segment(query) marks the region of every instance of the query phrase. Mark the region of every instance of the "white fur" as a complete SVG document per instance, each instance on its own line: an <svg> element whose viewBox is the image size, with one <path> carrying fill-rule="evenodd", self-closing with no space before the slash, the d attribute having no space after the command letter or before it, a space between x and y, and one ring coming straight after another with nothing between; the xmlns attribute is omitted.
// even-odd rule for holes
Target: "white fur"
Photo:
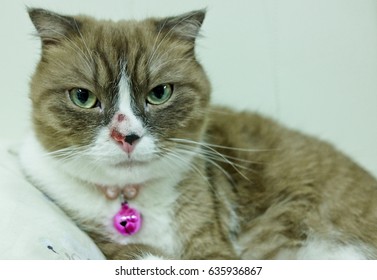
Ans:
<svg viewBox="0 0 377 280"><path fill-rule="evenodd" d="M134 207L142 213L143 223L141 231L134 236L124 237L117 232L112 225L112 219L115 214L120 208L120 200L109 201L93 184L84 181L91 181L92 177L86 180L82 177L83 173L78 170L76 177L72 177L73 169L70 174L63 171L67 166L62 170L62 165L69 165L69 163L62 163L48 156L44 156L45 152L33 135L27 139L27 140L20 153L22 164L26 174L30 177L33 183L64 209L69 209L74 210L77 215L72 218L78 222L91 220L95 223L99 223L106 226L106 233L113 241L124 244L133 243L142 243L157 247L171 255L179 249L179 245L175 234L172 208L178 194L173 189L179 178L165 173L165 179L156 179L144 184L137 198L129 202L131 207ZM118 173L119 177L127 177L122 173L130 173L125 170L119 169ZM85 160L76 159L78 162L87 163ZM93 170L93 175L97 175L99 171ZM142 178L138 178L137 182L143 182ZM147 175L148 173L147 167L144 169ZM151 179L150 176L146 175L145 178ZM137 181L134 176L133 180ZM123 184L129 183L124 181ZM120 180L116 181L120 184Z"/></svg>
<svg viewBox="0 0 377 280"><path fill-rule="evenodd" d="M145 130L141 122L135 115L132 110L131 105L131 92L129 84L128 79L123 71L118 87L119 87L118 113L126 115L127 120L123 122L118 125L119 131L125 135L131 133L135 133L140 136L145 134Z"/></svg>
<svg viewBox="0 0 377 280"><path fill-rule="evenodd" d="M133 113L131 108L127 78L123 76L119 85L119 113L125 115L127 119L121 126L122 132L129 131L142 135L133 152L128 154L121 149L110 136L110 131L114 123L100 129L94 143L82 149L75 149L65 158L59 159L52 154L47 153L33 134L26 140L20 152L21 163L26 174L33 183L64 209L72 210L76 215L72 218L79 223L83 221L92 221L97 224L99 223L105 226L105 234L114 241L122 244L141 243L154 246L173 256L180 250L180 245L175 232L173 206L179 194L175 188L187 166L182 165L182 159L164 158L156 156L157 148L155 144L156 139L145 130L141 122ZM127 237L122 236L113 228L112 221L113 217L120 208L120 201L106 199L104 194L95 186L99 184L109 186L121 187L131 184L142 184L138 197L129 202L130 206L139 210L142 214L143 222L141 230L133 236ZM189 155L185 160L190 161Z"/></svg>
<svg viewBox="0 0 377 280"><path fill-rule="evenodd" d="M297 259L318 260L363 260L367 259L367 257L362 249L363 246L360 244L356 245L346 244L340 244L336 241L326 240L315 237L310 237L307 241L304 246L299 249L297 253Z"/></svg>
<svg viewBox="0 0 377 280"><path fill-rule="evenodd" d="M165 259L160 256L158 256L150 254L144 254L146 255L142 255L139 259L140 260L163 260Z"/></svg>

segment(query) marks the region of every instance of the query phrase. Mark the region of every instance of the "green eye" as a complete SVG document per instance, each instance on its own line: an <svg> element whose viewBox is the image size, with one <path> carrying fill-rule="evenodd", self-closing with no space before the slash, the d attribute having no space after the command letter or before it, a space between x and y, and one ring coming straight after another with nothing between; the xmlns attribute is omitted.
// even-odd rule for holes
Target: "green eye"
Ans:
<svg viewBox="0 0 377 280"><path fill-rule="evenodd" d="M98 104L98 100L96 96L93 93L86 89L78 88L74 88L69 91L69 95L72 102L77 106L81 108L88 109L96 107Z"/></svg>
<svg viewBox="0 0 377 280"><path fill-rule="evenodd" d="M150 91L147 96L147 102L153 105L160 105L168 101L170 98L173 92L173 86L169 84L162 84L157 86Z"/></svg>

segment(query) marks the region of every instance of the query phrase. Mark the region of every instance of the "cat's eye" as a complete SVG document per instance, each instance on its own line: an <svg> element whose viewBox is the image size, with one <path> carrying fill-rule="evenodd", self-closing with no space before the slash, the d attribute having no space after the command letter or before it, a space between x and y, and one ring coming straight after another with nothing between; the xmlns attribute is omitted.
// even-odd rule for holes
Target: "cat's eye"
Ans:
<svg viewBox="0 0 377 280"><path fill-rule="evenodd" d="M147 101L149 104L156 105L160 105L168 101L170 98L173 92L173 85L169 84L162 84L155 87L148 93L147 97Z"/></svg>
<svg viewBox="0 0 377 280"><path fill-rule="evenodd" d="M99 102L97 98L93 93L86 89L80 88L74 88L69 91L69 95L72 102L77 106L81 108L88 109L98 106Z"/></svg>

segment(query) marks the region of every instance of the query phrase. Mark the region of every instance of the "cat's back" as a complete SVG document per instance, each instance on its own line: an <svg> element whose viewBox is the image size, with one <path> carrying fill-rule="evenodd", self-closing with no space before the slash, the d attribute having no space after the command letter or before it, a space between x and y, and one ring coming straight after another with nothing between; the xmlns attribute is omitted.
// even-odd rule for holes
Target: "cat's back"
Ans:
<svg viewBox="0 0 377 280"><path fill-rule="evenodd" d="M239 159L249 164L255 168L262 165L265 171L275 169L275 172L286 175L283 177L304 178L307 182L310 177L316 176L318 177L311 180L321 181L320 178L341 176L348 179L357 177L358 181L368 183L377 187L376 179L347 156L338 150L332 145L326 142L316 138L288 128L271 119L260 114L246 111L238 112L227 108L214 106L210 111L207 132L207 140L216 150L230 158Z"/></svg>
<svg viewBox="0 0 377 280"><path fill-rule="evenodd" d="M368 250L368 257L377 257L377 225L377 182L373 177L346 156L327 143L296 131L285 128L274 121L257 114L246 112L237 112L221 107L213 107L210 114L207 140L222 157L219 164L222 170L212 164L212 173L215 174L214 185L227 185L228 192L224 197L229 198L236 204L237 214L242 219L239 240L246 247L254 249L244 251L244 257L251 258L297 257L297 248L306 246L309 239L316 240L314 247L318 248L324 242L331 240L332 244L364 244L359 247L373 245ZM301 251L301 257L307 258L311 253ZM269 240L269 246L263 245L265 240ZM296 255L292 255L291 248L295 248ZM281 254L287 251L288 255Z"/></svg>

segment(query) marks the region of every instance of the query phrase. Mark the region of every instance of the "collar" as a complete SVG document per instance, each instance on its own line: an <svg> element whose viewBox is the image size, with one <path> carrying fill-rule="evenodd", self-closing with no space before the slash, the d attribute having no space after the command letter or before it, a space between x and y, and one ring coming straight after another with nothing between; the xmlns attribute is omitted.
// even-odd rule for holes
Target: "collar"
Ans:
<svg viewBox="0 0 377 280"><path fill-rule="evenodd" d="M139 190L141 186L139 185L127 185L122 188L118 187L111 186L97 185L100 191L104 194L106 198L112 200L116 199L120 196L125 200L130 200L136 198L139 192Z"/></svg>
<svg viewBox="0 0 377 280"><path fill-rule="evenodd" d="M140 185L127 185L122 188L117 187L100 185L96 185L99 189L105 196L107 198L111 200L116 200L119 196L121 199L121 206L117 213L113 217L113 225L117 232L124 236L128 236L136 234L140 229L142 224L142 220L141 213L137 209L130 207L127 201L133 199L137 196L139 191Z"/></svg>

